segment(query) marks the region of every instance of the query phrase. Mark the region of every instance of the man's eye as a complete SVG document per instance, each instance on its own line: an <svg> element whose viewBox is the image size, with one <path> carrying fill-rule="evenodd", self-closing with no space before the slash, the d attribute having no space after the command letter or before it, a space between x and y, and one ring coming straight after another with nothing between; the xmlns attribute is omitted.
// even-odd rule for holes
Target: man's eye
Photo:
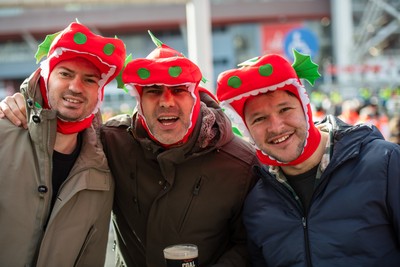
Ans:
<svg viewBox="0 0 400 267"><path fill-rule="evenodd" d="M93 83L96 84L99 82L95 79L87 79L85 80L89 83Z"/></svg>
<svg viewBox="0 0 400 267"><path fill-rule="evenodd" d="M281 109L280 112L280 113L284 113L291 110L293 108L287 107L285 107Z"/></svg>
<svg viewBox="0 0 400 267"><path fill-rule="evenodd" d="M254 124L262 121L266 118L262 116L261 117L257 117L253 120L253 124Z"/></svg>
<svg viewBox="0 0 400 267"><path fill-rule="evenodd" d="M67 72L60 72L60 75L64 77L70 77L71 75Z"/></svg>
<svg viewBox="0 0 400 267"><path fill-rule="evenodd" d="M180 94L185 92L189 92L185 89L179 88L175 88L171 91L175 94Z"/></svg>
<svg viewBox="0 0 400 267"><path fill-rule="evenodd" d="M162 90L154 89L146 89L145 92L147 94L155 94L157 95L162 93Z"/></svg>

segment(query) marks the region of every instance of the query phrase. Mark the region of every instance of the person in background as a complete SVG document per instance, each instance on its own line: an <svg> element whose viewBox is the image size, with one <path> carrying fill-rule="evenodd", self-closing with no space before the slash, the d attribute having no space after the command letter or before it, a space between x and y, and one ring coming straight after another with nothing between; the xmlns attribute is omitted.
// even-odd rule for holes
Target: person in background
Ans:
<svg viewBox="0 0 400 267"><path fill-rule="evenodd" d="M323 106L319 104L319 105L314 106L313 111L313 116L314 122L318 122L322 120L326 117L327 113Z"/></svg>
<svg viewBox="0 0 400 267"><path fill-rule="evenodd" d="M28 130L16 127L7 120L0 120L0 152L1 158L0 191L0 243L3 247L0 251L0 262L2 266L104 266L114 191L114 184L100 140L99 133L101 123L99 108L103 100L104 86L114 79L122 69L125 58L125 46L121 40L94 35L84 24L73 22L61 32L48 36L40 46L36 55L39 62L42 57L47 56L38 69L21 85L27 118L24 123Z"/></svg>
<svg viewBox="0 0 400 267"><path fill-rule="evenodd" d="M386 140L388 140L390 135L389 124L389 119L387 115L379 110L380 109L376 99L376 103L372 102L363 106L360 110L359 113L359 118L356 124L361 124L359 123L368 124L366 123L372 124L378 128Z"/></svg>
<svg viewBox="0 0 400 267"><path fill-rule="evenodd" d="M338 116L339 119L348 124L352 125L356 125L359 120L359 110L361 106L360 101L357 99L347 99L346 101L345 99L341 105L341 110L339 115Z"/></svg>
<svg viewBox="0 0 400 267"><path fill-rule="evenodd" d="M400 115L396 115L392 117L389 122L389 128L390 134L389 141L400 145Z"/></svg>
<svg viewBox="0 0 400 267"><path fill-rule="evenodd" d="M334 266L338 267L357 266L369 267L376 266L400 266L400 147L386 140L374 125L362 125L353 126L346 124L334 116L328 115L321 123L314 125L308 96L300 79L307 78L312 84L318 76L317 67L308 56L295 52L295 61L292 65L280 55L265 55L246 62L239 68L224 72L218 76L217 95L222 105L234 113L248 131L256 146L257 156L264 166L255 168L260 179L247 198L243 213L244 222L248 235L249 245L253 266Z"/></svg>

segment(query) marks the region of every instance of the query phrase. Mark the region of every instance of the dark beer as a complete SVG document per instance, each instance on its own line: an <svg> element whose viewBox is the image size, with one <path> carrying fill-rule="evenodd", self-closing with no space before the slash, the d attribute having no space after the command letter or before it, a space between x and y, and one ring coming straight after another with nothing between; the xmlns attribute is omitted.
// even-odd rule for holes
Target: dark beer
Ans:
<svg viewBox="0 0 400 267"><path fill-rule="evenodd" d="M180 244L176 245L170 246L164 249L164 254L166 265L168 267L198 267L198 252L197 247L196 245L188 244Z"/></svg>

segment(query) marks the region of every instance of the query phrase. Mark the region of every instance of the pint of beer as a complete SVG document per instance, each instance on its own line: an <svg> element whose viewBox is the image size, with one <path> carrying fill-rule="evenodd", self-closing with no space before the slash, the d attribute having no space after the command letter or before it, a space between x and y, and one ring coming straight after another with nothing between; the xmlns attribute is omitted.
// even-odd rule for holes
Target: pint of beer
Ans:
<svg viewBox="0 0 400 267"><path fill-rule="evenodd" d="M174 245L166 247L163 252L167 267L198 267L198 249L196 245L190 244L176 244L178 245Z"/></svg>

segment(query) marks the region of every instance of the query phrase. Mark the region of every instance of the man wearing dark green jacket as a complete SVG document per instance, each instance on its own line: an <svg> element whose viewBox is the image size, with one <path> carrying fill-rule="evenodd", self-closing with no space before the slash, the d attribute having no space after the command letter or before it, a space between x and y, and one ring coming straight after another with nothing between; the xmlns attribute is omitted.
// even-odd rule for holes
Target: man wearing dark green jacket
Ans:
<svg viewBox="0 0 400 267"><path fill-rule="evenodd" d="M123 80L132 90L133 95L138 98L138 110L132 117L124 115L109 120L102 129L102 141L112 172L116 179L116 192L113 210L113 219L117 237L117 251L120 261L118 266L141 267L157 267L164 266L163 249L170 245L181 243L193 243L199 247L199 266L205 267L212 266L240 267L249 266L249 258L246 246L246 236L242 222L242 209L245 197L255 182L251 167L258 162L250 145L232 133L231 123L210 93L198 86L202 76L197 66L174 50L162 44L145 59L137 59L128 64L123 74Z"/></svg>

